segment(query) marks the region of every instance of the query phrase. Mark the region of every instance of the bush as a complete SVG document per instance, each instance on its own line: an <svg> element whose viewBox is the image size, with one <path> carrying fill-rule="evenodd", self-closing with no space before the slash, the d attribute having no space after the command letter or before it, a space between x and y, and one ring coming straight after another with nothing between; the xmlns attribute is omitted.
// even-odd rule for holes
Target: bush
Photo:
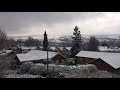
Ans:
<svg viewBox="0 0 120 90"><path fill-rule="evenodd" d="M76 65L72 66L60 65L49 64L49 65L48 69L49 67L50 77L53 77L55 75L56 76L57 75L56 72L63 73L76 74L85 76L83 75L89 75L97 70L97 68L93 65L89 64L91 65L87 64L89 65L82 65L74 66ZM29 72L30 74L39 75L46 76L46 69L47 69L46 65L42 64L37 64L39 65L35 65L31 67ZM60 76L59 73L58 76ZM47 77L49 77L48 75Z"/></svg>
<svg viewBox="0 0 120 90"><path fill-rule="evenodd" d="M47 60L45 58L42 62L43 64L47 64ZM52 60L50 59L48 59L48 64L51 64L52 62Z"/></svg>
<svg viewBox="0 0 120 90"><path fill-rule="evenodd" d="M75 65L75 59L73 58L69 58L67 61L67 65Z"/></svg>
<svg viewBox="0 0 120 90"><path fill-rule="evenodd" d="M92 64L89 64L88 67L91 73L98 71L97 70L96 66Z"/></svg>
<svg viewBox="0 0 120 90"><path fill-rule="evenodd" d="M51 72L50 70L46 77L47 78L66 78L62 75L60 75L59 71L53 71Z"/></svg>
<svg viewBox="0 0 120 90"><path fill-rule="evenodd" d="M47 69L46 65L42 64L38 65L35 65L30 68L29 73L30 74L36 75L40 75L47 78L63 78L63 75L60 75L58 70L56 70L54 66L49 65L49 72L47 74Z"/></svg>
<svg viewBox="0 0 120 90"><path fill-rule="evenodd" d="M30 66L31 68L34 64L31 62L26 62L24 63L23 63L19 70L18 69L17 74L24 74L29 72Z"/></svg>
<svg viewBox="0 0 120 90"><path fill-rule="evenodd" d="M36 75L40 75L46 70L46 66L43 64L41 65L37 65L31 66L31 67L28 73L31 74Z"/></svg>
<svg viewBox="0 0 120 90"><path fill-rule="evenodd" d="M9 59L6 59L6 56L0 56L0 76L4 75L7 69L8 71L10 64L10 63Z"/></svg>

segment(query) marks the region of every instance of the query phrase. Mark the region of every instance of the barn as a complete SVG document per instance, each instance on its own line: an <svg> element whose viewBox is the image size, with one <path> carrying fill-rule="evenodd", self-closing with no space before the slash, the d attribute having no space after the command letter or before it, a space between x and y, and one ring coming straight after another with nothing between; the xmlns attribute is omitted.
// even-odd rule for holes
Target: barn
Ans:
<svg viewBox="0 0 120 90"><path fill-rule="evenodd" d="M43 61L41 60L47 59L47 51L33 50L29 51L28 53L20 54L16 54L16 58L15 59L17 60L17 64L19 64L30 61L31 62L36 63L40 63ZM67 58L62 55L61 54L56 52L48 51L48 58L52 60L52 61L56 63L57 62L61 64L64 64L67 60Z"/></svg>
<svg viewBox="0 0 120 90"><path fill-rule="evenodd" d="M101 52L87 51L81 51L76 55L77 59L76 57L77 64L93 64L100 70L106 70L113 73L120 75L120 53L115 53Z"/></svg>

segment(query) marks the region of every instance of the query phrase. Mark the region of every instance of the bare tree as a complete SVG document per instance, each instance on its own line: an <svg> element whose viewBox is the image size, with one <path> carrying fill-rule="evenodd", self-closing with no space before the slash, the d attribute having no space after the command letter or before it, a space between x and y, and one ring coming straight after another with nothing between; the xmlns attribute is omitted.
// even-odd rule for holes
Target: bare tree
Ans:
<svg viewBox="0 0 120 90"><path fill-rule="evenodd" d="M0 50L2 50L5 46L7 40L7 36L5 32L3 32L0 28Z"/></svg>
<svg viewBox="0 0 120 90"><path fill-rule="evenodd" d="M10 57L9 59L6 55L2 55L1 57L0 55L0 78L5 74L8 69L9 71L10 61L11 63Z"/></svg>
<svg viewBox="0 0 120 90"><path fill-rule="evenodd" d="M27 46L38 46L42 43L37 39L35 39L31 37L28 37L28 39L24 41L24 45Z"/></svg>

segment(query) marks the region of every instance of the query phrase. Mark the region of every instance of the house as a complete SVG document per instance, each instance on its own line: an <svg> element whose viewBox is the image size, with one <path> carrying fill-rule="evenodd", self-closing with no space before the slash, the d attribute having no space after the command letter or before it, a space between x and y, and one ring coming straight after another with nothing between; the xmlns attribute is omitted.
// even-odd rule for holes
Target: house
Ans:
<svg viewBox="0 0 120 90"><path fill-rule="evenodd" d="M101 52L87 51L81 51L76 55L77 59L76 57L77 64L93 64L100 70L106 70L113 73L120 75L120 53L115 53Z"/></svg>
<svg viewBox="0 0 120 90"><path fill-rule="evenodd" d="M37 47L33 47L21 46L20 48L22 49L22 53L27 53L28 51L37 49Z"/></svg>
<svg viewBox="0 0 120 90"><path fill-rule="evenodd" d="M41 60L47 59L47 51L33 50L32 50L27 53L20 54L16 54L16 58L15 59L17 60L17 64L21 64L21 63L30 61L31 62L36 63L40 63L43 61ZM67 58L62 55L61 54L56 52L48 51L48 58L51 59L54 63L58 62L62 64L65 64L67 60Z"/></svg>

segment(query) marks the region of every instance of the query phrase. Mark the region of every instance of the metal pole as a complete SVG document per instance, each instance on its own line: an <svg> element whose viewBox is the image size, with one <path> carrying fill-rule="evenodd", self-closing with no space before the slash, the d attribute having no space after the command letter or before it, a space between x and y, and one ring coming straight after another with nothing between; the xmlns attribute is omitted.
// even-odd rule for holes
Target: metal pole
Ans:
<svg viewBox="0 0 120 90"><path fill-rule="evenodd" d="M48 73L48 48L47 50L47 75Z"/></svg>

